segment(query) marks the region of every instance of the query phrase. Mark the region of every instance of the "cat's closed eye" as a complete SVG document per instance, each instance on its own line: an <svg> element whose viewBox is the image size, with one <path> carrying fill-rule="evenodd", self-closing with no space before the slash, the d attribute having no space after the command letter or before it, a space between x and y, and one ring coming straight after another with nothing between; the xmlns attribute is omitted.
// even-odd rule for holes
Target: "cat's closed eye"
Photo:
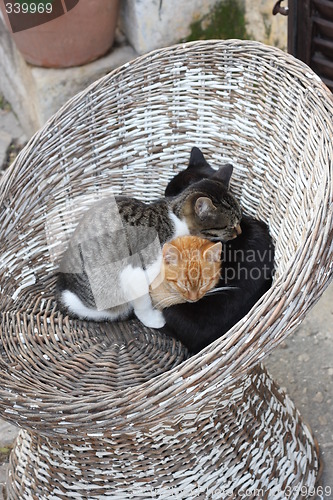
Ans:
<svg viewBox="0 0 333 500"><path fill-rule="evenodd" d="M156 290L152 289L151 295L156 307L162 308L174 304L184 302L195 302L199 300L210 290L214 287L220 278L221 262L221 254L222 246L221 242L216 243L196 236L184 236L175 239L170 242L165 244L162 251L163 256L162 271L163 282Z"/></svg>

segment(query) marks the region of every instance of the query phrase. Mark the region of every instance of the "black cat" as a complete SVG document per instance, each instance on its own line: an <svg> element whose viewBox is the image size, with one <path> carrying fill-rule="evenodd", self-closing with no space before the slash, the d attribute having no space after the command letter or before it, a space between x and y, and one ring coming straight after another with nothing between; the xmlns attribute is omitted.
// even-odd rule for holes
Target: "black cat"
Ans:
<svg viewBox="0 0 333 500"><path fill-rule="evenodd" d="M168 184L165 190L165 196L168 197L175 196L182 192L187 187L192 184L205 178L209 178L216 172L208 163L205 159L200 149L196 147L193 147L191 153L188 168L178 173ZM225 173L230 171L230 175L224 180L225 184L228 184L230 179L233 167L229 164L223 166Z"/></svg>
<svg viewBox="0 0 333 500"><path fill-rule="evenodd" d="M208 294L197 303L185 303L172 306L162 311L166 321L165 331L175 336L194 354L223 335L245 315L265 292L270 288L274 269L274 246L266 224L249 216L243 215L241 222L242 233L236 238L224 243L222 251L222 267L221 278L215 290ZM211 168L198 148L193 148L188 168L176 176L169 184L166 189L166 193L170 196L180 192L191 183L212 175L216 171Z"/></svg>

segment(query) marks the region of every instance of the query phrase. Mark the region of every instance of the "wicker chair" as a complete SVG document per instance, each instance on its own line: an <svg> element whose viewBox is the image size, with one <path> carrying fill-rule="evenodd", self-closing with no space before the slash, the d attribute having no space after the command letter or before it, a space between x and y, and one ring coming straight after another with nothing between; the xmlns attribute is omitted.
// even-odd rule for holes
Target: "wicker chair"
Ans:
<svg viewBox="0 0 333 500"><path fill-rule="evenodd" d="M6 174L0 186L1 386L0 412L3 417L21 428L10 462L6 491L8 499L78 498L147 499L240 498L297 499L305 492L309 498L319 470L318 452L313 436L288 397L274 384L260 362L297 327L328 284L332 265L333 135L331 94L307 66L277 49L249 41L201 41L158 50L121 67L73 98L33 137ZM111 192L134 196L148 201L162 195L169 178L186 165L192 145L200 146L214 166L228 160L234 164L232 187L245 212L268 222L276 247L276 271L272 289L224 336L192 358L179 343L143 326L135 320L116 324L100 324L72 320L59 314L54 298L54 272L70 235L83 211L95 200Z"/></svg>

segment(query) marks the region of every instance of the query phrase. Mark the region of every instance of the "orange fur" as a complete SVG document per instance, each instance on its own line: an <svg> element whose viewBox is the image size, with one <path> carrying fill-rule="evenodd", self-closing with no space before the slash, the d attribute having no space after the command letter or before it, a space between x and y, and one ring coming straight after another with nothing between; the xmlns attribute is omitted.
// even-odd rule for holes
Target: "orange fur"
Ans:
<svg viewBox="0 0 333 500"><path fill-rule="evenodd" d="M158 309L162 309L178 303L187 302L195 302L200 299L210 290L216 285L219 280L221 268L221 255L222 245L220 242L214 243L208 240L195 236L182 236L164 244L162 251L163 258L160 275L153 282L150 289L150 293L153 305Z"/></svg>

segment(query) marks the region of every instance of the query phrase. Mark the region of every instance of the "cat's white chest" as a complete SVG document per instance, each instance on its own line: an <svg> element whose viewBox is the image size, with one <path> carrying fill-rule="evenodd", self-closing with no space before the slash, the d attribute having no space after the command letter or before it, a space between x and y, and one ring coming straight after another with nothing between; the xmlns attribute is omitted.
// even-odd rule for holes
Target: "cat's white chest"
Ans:
<svg viewBox="0 0 333 500"><path fill-rule="evenodd" d="M162 262L162 255L160 254L155 262L150 265L145 269L138 267L134 267L130 264L123 269L120 274L120 281L122 289L126 295L127 300L131 301L139 297L149 294L149 287L158 275L160 271Z"/></svg>
<svg viewBox="0 0 333 500"><path fill-rule="evenodd" d="M169 216L173 223L175 228L175 232L173 236L173 238L175 238L181 236L189 235L190 233L187 223L178 218L173 212L169 211Z"/></svg>

